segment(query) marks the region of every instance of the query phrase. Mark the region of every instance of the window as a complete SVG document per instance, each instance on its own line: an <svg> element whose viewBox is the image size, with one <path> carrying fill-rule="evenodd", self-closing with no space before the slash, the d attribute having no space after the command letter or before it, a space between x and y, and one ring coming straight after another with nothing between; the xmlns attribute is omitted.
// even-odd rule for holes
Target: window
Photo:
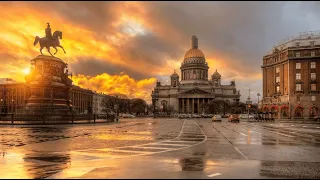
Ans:
<svg viewBox="0 0 320 180"><path fill-rule="evenodd" d="M316 73L311 73L311 80L316 80Z"/></svg>
<svg viewBox="0 0 320 180"><path fill-rule="evenodd" d="M300 57L300 52L296 52L296 57Z"/></svg>
<svg viewBox="0 0 320 180"><path fill-rule="evenodd" d="M301 73L296 73L296 80L301 80Z"/></svg>
<svg viewBox="0 0 320 180"><path fill-rule="evenodd" d="M316 84L311 84L311 91L316 91Z"/></svg>
<svg viewBox="0 0 320 180"><path fill-rule="evenodd" d="M296 69L301 69L301 63L296 63Z"/></svg>
<svg viewBox="0 0 320 180"><path fill-rule="evenodd" d="M311 96L311 101L316 101L316 96Z"/></svg>
<svg viewBox="0 0 320 180"><path fill-rule="evenodd" d="M279 83L280 81L280 77L276 77L276 83Z"/></svg>
<svg viewBox="0 0 320 180"><path fill-rule="evenodd" d="M296 91L301 91L301 84L296 84Z"/></svg>
<svg viewBox="0 0 320 180"><path fill-rule="evenodd" d="M276 73L279 73L280 72L280 68L278 67L276 67Z"/></svg>
<svg viewBox="0 0 320 180"><path fill-rule="evenodd" d="M312 57L315 56L315 51L311 51L311 55Z"/></svg>
<svg viewBox="0 0 320 180"><path fill-rule="evenodd" d="M311 62L311 68L315 69L316 67L316 62Z"/></svg>
<svg viewBox="0 0 320 180"><path fill-rule="evenodd" d="M310 46L314 46L314 41L311 41L310 44Z"/></svg>
<svg viewBox="0 0 320 180"><path fill-rule="evenodd" d="M280 91L280 86L276 86L276 92L279 93Z"/></svg>

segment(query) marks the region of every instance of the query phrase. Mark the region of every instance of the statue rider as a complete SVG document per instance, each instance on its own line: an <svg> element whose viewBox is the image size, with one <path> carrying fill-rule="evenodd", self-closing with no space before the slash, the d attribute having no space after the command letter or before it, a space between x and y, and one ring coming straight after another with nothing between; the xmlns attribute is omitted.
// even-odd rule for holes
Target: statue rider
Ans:
<svg viewBox="0 0 320 180"><path fill-rule="evenodd" d="M50 39L54 39L53 38L51 31L51 28L49 23L47 23L47 28L45 30L46 38Z"/></svg>

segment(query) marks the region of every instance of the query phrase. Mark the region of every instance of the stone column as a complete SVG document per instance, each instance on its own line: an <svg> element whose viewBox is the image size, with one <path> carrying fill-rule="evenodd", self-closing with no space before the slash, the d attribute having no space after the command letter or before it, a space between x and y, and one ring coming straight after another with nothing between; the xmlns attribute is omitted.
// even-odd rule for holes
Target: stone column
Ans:
<svg viewBox="0 0 320 180"><path fill-rule="evenodd" d="M182 100L182 113L185 113L184 108L185 107L184 98L180 99Z"/></svg>
<svg viewBox="0 0 320 180"><path fill-rule="evenodd" d="M193 97L192 99L192 113L194 113L194 103L195 99Z"/></svg>
<svg viewBox="0 0 320 180"><path fill-rule="evenodd" d="M186 98L186 102L187 104L186 108L186 112L189 113L189 98Z"/></svg>
<svg viewBox="0 0 320 180"><path fill-rule="evenodd" d="M200 98L198 98L197 102L198 104L198 108L197 106L198 110L198 114L200 114Z"/></svg>

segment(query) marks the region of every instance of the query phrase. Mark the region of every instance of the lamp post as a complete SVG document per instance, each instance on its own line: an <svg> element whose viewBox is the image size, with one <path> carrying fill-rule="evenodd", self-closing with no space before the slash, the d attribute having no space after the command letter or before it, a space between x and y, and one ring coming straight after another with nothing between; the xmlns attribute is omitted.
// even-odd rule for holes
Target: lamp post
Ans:
<svg viewBox="0 0 320 180"><path fill-rule="evenodd" d="M249 91L249 95L246 102L248 111L248 122L249 120L249 108L251 107L252 101L249 99L251 99L250 96L250 88Z"/></svg>
<svg viewBox="0 0 320 180"><path fill-rule="evenodd" d="M258 106L258 110L260 111L259 104L259 99L260 93L257 93L258 99L258 104L257 102Z"/></svg>
<svg viewBox="0 0 320 180"><path fill-rule="evenodd" d="M14 113L15 106L14 105L14 99L12 99L12 106L11 110L12 108L12 113Z"/></svg>

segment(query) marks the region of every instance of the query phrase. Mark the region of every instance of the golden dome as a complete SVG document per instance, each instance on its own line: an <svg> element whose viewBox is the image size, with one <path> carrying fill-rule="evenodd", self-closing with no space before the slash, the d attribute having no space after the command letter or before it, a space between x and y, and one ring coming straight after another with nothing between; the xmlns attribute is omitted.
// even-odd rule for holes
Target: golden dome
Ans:
<svg viewBox="0 0 320 180"><path fill-rule="evenodd" d="M205 58L204 54L203 53L200 49L194 48L191 49L186 53L184 57L185 59L188 58Z"/></svg>

